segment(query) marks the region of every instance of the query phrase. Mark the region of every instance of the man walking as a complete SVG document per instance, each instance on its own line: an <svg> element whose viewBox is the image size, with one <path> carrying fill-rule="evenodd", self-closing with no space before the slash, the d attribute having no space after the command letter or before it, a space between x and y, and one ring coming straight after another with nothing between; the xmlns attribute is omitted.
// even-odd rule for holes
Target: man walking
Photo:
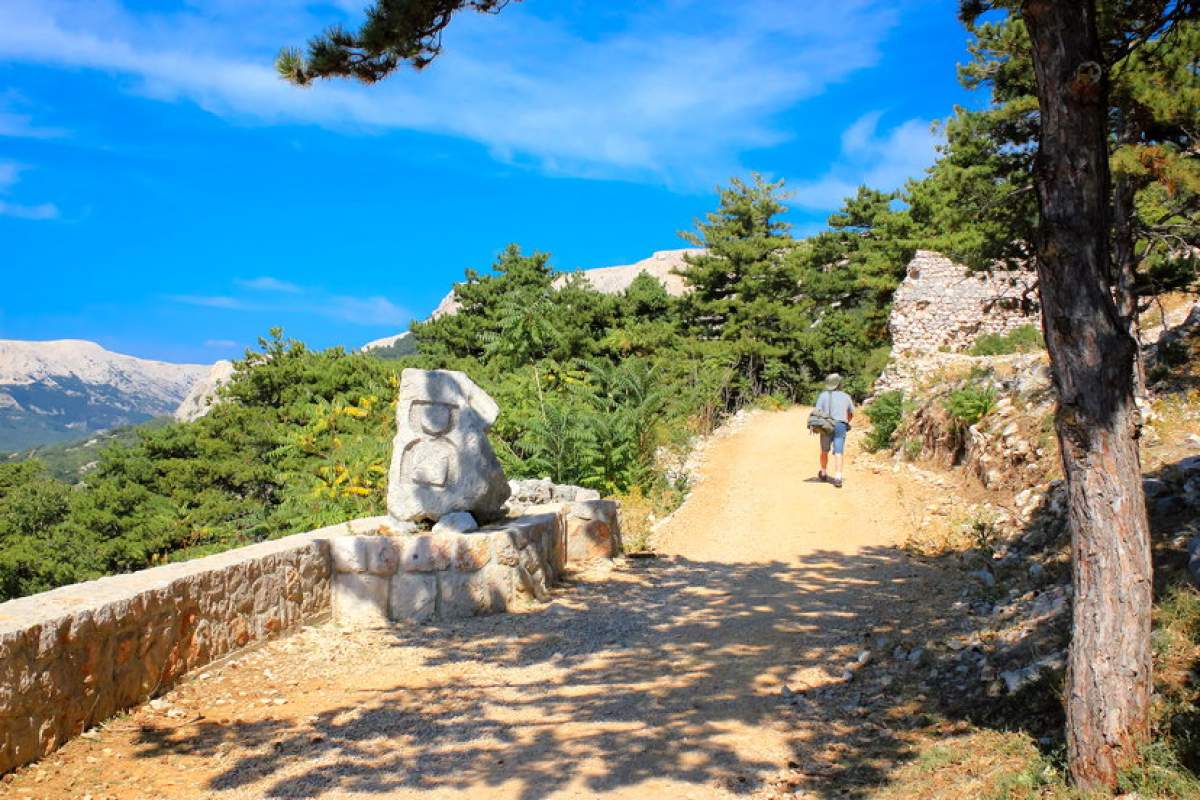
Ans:
<svg viewBox="0 0 1200 800"><path fill-rule="evenodd" d="M843 484L842 472L845 441L853 417L854 405L852 398L840 388L842 384L842 377L835 372L826 377L825 390L819 396L815 406L834 420L833 431L822 431L819 438L821 447L819 479L823 481L829 480L835 487L841 488ZM829 474L829 459L831 451L833 455L832 478Z"/></svg>

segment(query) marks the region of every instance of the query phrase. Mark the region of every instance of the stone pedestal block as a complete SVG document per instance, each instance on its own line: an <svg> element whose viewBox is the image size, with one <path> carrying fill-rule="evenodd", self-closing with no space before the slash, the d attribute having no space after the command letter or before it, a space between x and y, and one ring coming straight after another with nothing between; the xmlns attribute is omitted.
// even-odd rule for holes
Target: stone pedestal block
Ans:
<svg viewBox="0 0 1200 800"><path fill-rule="evenodd" d="M333 610L335 619L341 624L369 627L387 623L389 619L389 598L391 577L364 573L339 573L334 576L333 587Z"/></svg>
<svg viewBox="0 0 1200 800"><path fill-rule="evenodd" d="M400 555L392 539L384 536L343 536L331 540L331 555L335 571L339 573L364 573L383 576L394 574L399 563Z"/></svg>
<svg viewBox="0 0 1200 800"><path fill-rule="evenodd" d="M437 576L430 574L401 572L395 574L390 580L390 596L388 604L388 617L392 620L406 620L416 622L422 622L431 618L437 613L438 595L439 590Z"/></svg>
<svg viewBox="0 0 1200 800"><path fill-rule="evenodd" d="M523 516L467 533L445 532L406 536L347 536L330 545L334 560L334 613L339 624L374 626L383 620L419 622L433 618L448 619L511 610L531 601L548 599L550 588L562 578L566 557L566 506L559 506L553 512Z"/></svg>
<svg viewBox="0 0 1200 800"><path fill-rule="evenodd" d="M621 551L620 532L617 503L610 500L595 500L593 501L570 503L566 522L567 558L571 561L579 561L594 558L611 558Z"/></svg>

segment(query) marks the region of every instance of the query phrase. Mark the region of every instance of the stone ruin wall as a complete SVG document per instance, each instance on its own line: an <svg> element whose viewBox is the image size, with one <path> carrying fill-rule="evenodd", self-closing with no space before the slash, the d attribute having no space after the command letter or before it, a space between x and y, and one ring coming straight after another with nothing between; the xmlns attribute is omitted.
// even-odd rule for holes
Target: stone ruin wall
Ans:
<svg viewBox="0 0 1200 800"><path fill-rule="evenodd" d="M907 275L895 292L889 325L893 346L893 357L942 351L961 352L968 350L982 334L1006 334L1026 324L1039 324L1038 316L1022 306L1022 297L1035 281L1032 271L983 273L973 274L964 266L932 251L918 251L907 267Z"/></svg>

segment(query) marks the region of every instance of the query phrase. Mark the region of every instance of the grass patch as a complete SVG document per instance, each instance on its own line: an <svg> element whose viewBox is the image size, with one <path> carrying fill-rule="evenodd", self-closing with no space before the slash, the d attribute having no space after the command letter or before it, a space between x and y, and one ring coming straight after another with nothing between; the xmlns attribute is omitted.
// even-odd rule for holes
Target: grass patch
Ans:
<svg viewBox="0 0 1200 800"><path fill-rule="evenodd" d="M648 495L638 487L633 487L627 492L613 497L620 505L620 514L622 541L625 552L644 552L652 549L652 525L679 507L685 495L682 490L674 487L667 488Z"/></svg>
<svg viewBox="0 0 1200 800"><path fill-rule="evenodd" d="M1169 742L1159 739L1148 744L1141 752L1141 763L1125 771L1119 776L1118 787L1121 793L1132 793L1145 798L1160 798L1164 800L1192 800L1200 796L1200 780L1181 763L1179 755Z"/></svg>
<svg viewBox="0 0 1200 800"><path fill-rule="evenodd" d="M994 407L996 396L995 389L989 386L985 387L974 385L968 385L952 391L944 401L945 409L960 427L968 427L977 423Z"/></svg>
<svg viewBox="0 0 1200 800"><path fill-rule="evenodd" d="M969 352L972 356L991 356L1035 352L1045 349L1044 341L1040 330L1035 325L1023 325L1005 334L984 334L977 338Z"/></svg>
<svg viewBox="0 0 1200 800"><path fill-rule="evenodd" d="M939 743L922 751L914 761L900 769L892 783L873 796L882 800L926 800L930 798L977 798L991 800L1065 800L1072 797L1063 780L1060 768L1041 753L1030 735L1012 732L981 731Z"/></svg>

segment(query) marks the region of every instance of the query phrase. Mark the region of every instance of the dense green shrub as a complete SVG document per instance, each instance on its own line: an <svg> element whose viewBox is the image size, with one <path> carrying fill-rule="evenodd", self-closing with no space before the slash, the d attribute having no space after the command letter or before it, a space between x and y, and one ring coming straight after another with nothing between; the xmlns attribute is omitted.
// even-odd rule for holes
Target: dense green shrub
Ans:
<svg viewBox="0 0 1200 800"><path fill-rule="evenodd" d="M994 406L996 394L994 388L989 386L967 385L951 392L944 401L944 405L954 422L963 427L967 427L976 423L986 415Z"/></svg>
<svg viewBox="0 0 1200 800"><path fill-rule="evenodd" d="M984 334L977 338L969 352L972 356L990 356L1034 352L1045 349L1044 339L1039 328L1031 324L1027 324L1014 329L1006 334Z"/></svg>
<svg viewBox="0 0 1200 800"><path fill-rule="evenodd" d="M873 425L867 436L867 448L873 451L881 450L890 446L893 435L903 418L903 393L898 390L881 393L866 407L865 412Z"/></svg>

